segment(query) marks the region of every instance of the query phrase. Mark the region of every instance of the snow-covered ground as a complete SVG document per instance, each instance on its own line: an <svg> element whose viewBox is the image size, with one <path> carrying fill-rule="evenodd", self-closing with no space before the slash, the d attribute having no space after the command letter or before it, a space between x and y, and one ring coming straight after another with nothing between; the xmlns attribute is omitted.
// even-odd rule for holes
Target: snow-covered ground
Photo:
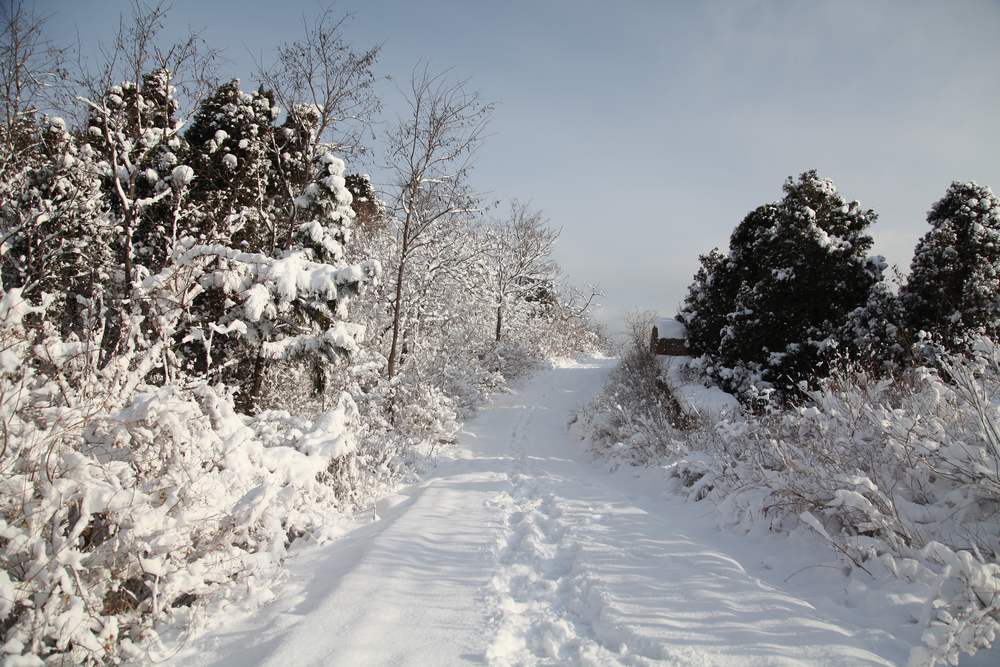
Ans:
<svg viewBox="0 0 1000 667"><path fill-rule="evenodd" d="M427 480L381 502L358 521L361 525L330 545L300 550L292 560L284 595L257 613L217 620L216 632L186 644L172 659L176 665L441 665L471 663L507 664L680 665L773 665L796 664L883 665L904 663L919 632L885 615L878 605L849 605L862 598L847 591L835 554L808 535L744 535L717 528L717 511L706 503L688 503L666 492L661 469L606 469L566 427L573 410L597 395L613 362L599 359L541 371L512 393L499 397L466 426L457 446L445 452Z"/></svg>

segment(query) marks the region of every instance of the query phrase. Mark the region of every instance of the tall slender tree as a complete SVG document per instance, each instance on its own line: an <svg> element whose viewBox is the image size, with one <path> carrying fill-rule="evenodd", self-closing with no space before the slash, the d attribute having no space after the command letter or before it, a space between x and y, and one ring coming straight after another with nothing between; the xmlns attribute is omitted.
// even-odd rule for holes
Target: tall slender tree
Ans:
<svg viewBox="0 0 1000 667"><path fill-rule="evenodd" d="M533 210L525 203L513 202L508 219L487 230L487 256L492 277L492 291L496 304L495 341L500 342L502 337L505 311L511 306L513 301L524 300L530 296L535 296L542 285L551 284L555 277L556 266L551 256L560 231L548 226L540 211Z"/></svg>
<svg viewBox="0 0 1000 667"><path fill-rule="evenodd" d="M399 252L394 270L393 320L387 373L390 380L397 372L404 311L404 288L410 256L426 243L432 229L476 210L478 203L467 182L473 154L481 142L484 129L492 112L492 106L481 101L478 94L468 91L464 82L450 83L443 74L433 74L425 67L413 71L408 92L408 113L402 117L388 138L388 157L395 174L394 214L398 222Z"/></svg>

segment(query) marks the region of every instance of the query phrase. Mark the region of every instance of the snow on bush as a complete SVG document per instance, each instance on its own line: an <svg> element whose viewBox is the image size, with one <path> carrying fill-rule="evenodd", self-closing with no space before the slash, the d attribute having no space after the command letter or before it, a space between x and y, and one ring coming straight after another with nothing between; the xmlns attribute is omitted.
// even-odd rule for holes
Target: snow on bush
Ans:
<svg viewBox="0 0 1000 667"><path fill-rule="evenodd" d="M443 178L426 180L430 195L409 190L422 236L410 239L400 228L401 209L381 202L369 178L347 172L330 124L334 107L291 103L283 123L274 91L244 92L236 79L217 86L184 114L175 92L179 74L162 67L83 99L85 125L70 131L62 120L27 113L0 132L0 397L0 642L5 664L101 664L166 657L172 641L238 601L246 608L269 600L293 541L325 539L341 522L341 516L386 491L434 447L452 440L460 419L510 379L550 356L581 353L601 342L585 315L591 301L558 291L549 245L522 244L514 254L534 257L504 289L501 337L479 205L463 183L449 204L429 217L454 175L442 162ZM325 93L377 107L367 86L374 51ZM150 39L158 19L135 25L130 39ZM398 358L395 373L387 373L391 331ZM399 277L407 279L381 285L382 266ZM336 58L353 59L353 51L337 49Z"/></svg>
<svg viewBox="0 0 1000 667"><path fill-rule="evenodd" d="M347 506L356 454L357 407L346 394L333 409L309 419L248 418L235 413L231 397L223 388L198 381L184 385L143 386L118 409L110 396L89 395L37 371L52 340L33 345L23 322L41 310L22 301L17 290L9 290L0 303L0 415L5 436L0 460L0 617L4 618L5 655L21 664L110 662L120 659L149 659L158 639L153 623L192 621L209 606L241 589L265 597L291 542L300 537L323 538L330 529L329 512Z"/></svg>
<svg viewBox="0 0 1000 667"><path fill-rule="evenodd" d="M677 404L660 380L661 369L656 357L649 352L647 333L653 321L650 317L637 316L630 321L632 338L622 350L619 363L612 371L607 385L595 401L576 416L576 426L589 434L591 440L600 452L620 457L631 463L647 463L686 451L685 436L679 429L690 425Z"/></svg>
<svg viewBox="0 0 1000 667"><path fill-rule="evenodd" d="M859 369L842 370L809 393L802 405L771 409L683 432L672 429L662 410L656 434L634 416L637 397L647 394L651 373L637 373L635 362L626 356L588 421L597 443L620 442L618 458L663 462L663 454L670 456L668 468L676 489L693 500L711 499L731 524L763 522L772 530L808 529L832 546L858 576L904 584L913 621L922 627L922 644L912 650L910 665L956 664L960 656L992 645L1000 628L1000 350L989 340L979 339L973 355L943 357L936 369L918 367L896 378L878 379ZM652 436L661 446L653 452L647 443ZM610 398L632 396L627 402Z"/></svg>

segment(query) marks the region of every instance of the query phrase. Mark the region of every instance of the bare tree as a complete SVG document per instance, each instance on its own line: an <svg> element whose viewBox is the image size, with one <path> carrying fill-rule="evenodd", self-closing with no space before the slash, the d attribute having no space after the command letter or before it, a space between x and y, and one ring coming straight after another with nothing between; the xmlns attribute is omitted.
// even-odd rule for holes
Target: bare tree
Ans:
<svg viewBox="0 0 1000 667"><path fill-rule="evenodd" d="M407 262L411 255L430 241L430 230L459 216L476 212L477 201L467 183L473 155L480 144L493 107L481 101L478 94L467 90L465 82L449 82L444 74L431 74L425 66L412 72L407 98L409 112L389 135L387 144L389 163L395 175L395 211L400 227L400 248L396 270L392 334L387 374L390 379L395 376L398 360L400 329Z"/></svg>
<svg viewBox="0 0 1000 667"><path fill-rule="evenodd" d="M301 165L311 165L320 144L324 143L339 152L357 155L364 153L362 141L382 106L375 92L375 76L373 70L380 47L357 52L344 37L344 29L350 15L336 17L328 7L313 19L303 18L303 36L298 40L282 44L273 63L266 66L261 57L256 57L256 80L269 90L288 115L286 124L297 136L301 154L288 148L289 138L284 132L270 134L272 157L275 167L272 177L284 192L289 203L286 222L289 230L295 230L298 210L293 202L308 173L302 171Z"/></svg>
<svg viewBox="0 0 1000 667"><path fill-rule="evenodd" d="M217 84L216 68L220 51L208 47L200 31L192 30L175 40L165 43L160 38L170 6L166 1L148 2L133 0L131 16L120 15L118 27L110 44L99 44L101 57L94 67L79 58L76 69L76 82L82 97L91 100L102 97L111 86L129 81L138 87L142 84L145 75L155 70L164 70L170 73L170 84L177 88L186 108L196 109L199 103Z"/></svg>
<svg viewBox="0 0 1000 667"><path fill-rule="evenodd" d="M515 201L511 206L510 217L487 231L489 260L496 307L495 341L501 341L505 310L512 301L536 292L555 279L558 268L551 256L560 231L549 227L541 212L530 208L527 204Z"/></svg>
<svg viewBox="0 0 1000 667"><path fill-rule="evenodd" d="M316 128L313 142L328 141L339 151L354 154L363 153L362 139L365 131L370 129L374 117L382 108L374 89L376 79L373 70L380 48L376 46L364 51L355 51L344 37L344 27L351 15L335 16L330 7L311 19L303 18L303 38L279 46L276 61L267 68L258 57L257 64L257 80L274 93L277 100L296 121L297 126L307 126L306 119L296 117L301 114L309 114Z"/></svg>
<svg viewBox="0 0 1000 667"><path fill-rule="evenodd" d="M0 169L0 174L5 173L7 167L18 161L17 156L31 144L25 140L29 133L22 132L22 123L44 107L52 106L55 98L67 79L66 60L66 49L55 46L44 37L45 17L38 16L20 0L10 0L0 5L0 113L4 146L4 161Z"/></svg>

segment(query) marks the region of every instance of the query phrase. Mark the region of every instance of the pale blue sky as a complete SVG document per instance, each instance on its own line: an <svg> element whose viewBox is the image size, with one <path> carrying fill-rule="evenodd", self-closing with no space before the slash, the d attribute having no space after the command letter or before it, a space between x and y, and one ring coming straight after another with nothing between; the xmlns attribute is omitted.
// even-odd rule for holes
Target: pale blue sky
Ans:
<svg viewBox="0 0 1000 667"><path fill-rule="evenodd" d="M602 317L615 324L626 311L642 308L671 314L681 301L701 253L726 242L733 227L756 205L779 197L784 177L812 168L834 179L844 194L878 210L875 250L906 269L915 242L924 231L926 211L953 179L976 180L1000 190L1000 2L879 2L732 1L728 2L376 2L336 2L336 9L355 13L348 32L358 48L383 43L378 73L404 79L418 60L449 68L498 105L487 142L478 157L474 183L494 199L529 199L563 230L557 257L574 283L598 282L607 292ZM205 38L227 56L221 75L251 81L251 51L268 57L275 44L299 36L302 14L313 15L321 5L313 0L258 3L225 0L174 0L171 29L204 28ZM85 46L109 37L119 11L128 11L128 3L114 0L39 1L40 9L53 13L51 36L57 41L81 37ZM395 86L381 87L388 119L399 105Z"/></svg>

